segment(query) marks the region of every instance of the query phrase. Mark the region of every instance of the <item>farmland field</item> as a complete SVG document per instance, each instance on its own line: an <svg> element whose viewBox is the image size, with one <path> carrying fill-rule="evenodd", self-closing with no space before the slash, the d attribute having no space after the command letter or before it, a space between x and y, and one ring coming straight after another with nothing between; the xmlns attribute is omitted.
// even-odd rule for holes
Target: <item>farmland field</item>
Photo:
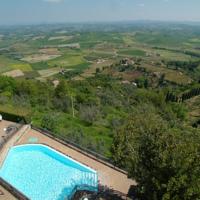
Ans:
<svg viewBox="0 0 200 200"><path fill-rule="evenodd" d="M146 54L144 51L140 50L122 50L118 52L119 54L131 56L145 56Z"/></svg>
<svg viewBox="0 0 200 200"><path fill-rule="evenodd" d="M190 74L182 69L169 69L166 63L171 61L190 62L198 61L200 55L198 47L200 39L198 35L198 30L191 31L188 25L173 24L174 29L169 29L168 25L152 29L150 25L145 28L142 26L126 25L121 29L115 25L110 25L110 31L107 30L107 26L102 25L99 27L85 24L85 27L81 27L73 26L69 29L67 25L60 25L58 30L57 26L47 27L42 31L33 31L32 35L26 28L20 30L16 27L15 33L5 29L0 30L0 73L12 74L12 70L20 70L24 74L24 78L30 77L35 78L52 78L65 69L76 73L76 79L93 76L97 70L101 70L105 67L115 64L121 59L128 58L132 60L132 63L138 63L136 59L140 59L140 67L142 66L150 72L160 73L165 75L165 80L171 82L182 84L187 84L193 82L194 76ZM162 62L160 68L156 63ZM128 76L127 71L124 77ZM185 31L178 31L179 29Z"/></svg>

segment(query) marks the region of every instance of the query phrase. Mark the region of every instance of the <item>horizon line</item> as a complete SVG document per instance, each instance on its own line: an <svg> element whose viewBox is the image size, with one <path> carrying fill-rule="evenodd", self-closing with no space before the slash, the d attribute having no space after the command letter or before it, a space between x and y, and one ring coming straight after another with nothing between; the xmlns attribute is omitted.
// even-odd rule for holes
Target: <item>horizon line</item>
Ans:
<svg viewBox="0 0 200 200"><path fill-rule="evenodd" d="M133 20L130 19L126 20L112 20L104 21L106 20L84 21L66 21L44 22L39 22L15 23L0 24L1 28L3 25L4 27L19 26L24 26L47 25L59 25L76 24L108 24L125 23L133 23L137 22L144 23L144 22L149 23L167 23L182 24L180 23L187 24L199 24L200 26L200 20L169 20L145 19L135 19Z"/></svg>

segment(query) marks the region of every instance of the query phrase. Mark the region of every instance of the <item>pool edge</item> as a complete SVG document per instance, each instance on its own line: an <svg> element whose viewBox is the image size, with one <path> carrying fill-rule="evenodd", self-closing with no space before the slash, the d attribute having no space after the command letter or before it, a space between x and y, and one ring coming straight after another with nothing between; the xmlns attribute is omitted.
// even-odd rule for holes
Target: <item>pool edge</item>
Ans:
<svg viewBox="0 0 200 200"><path fill-rule="evenodd" d="M60 155L61 156L66 158L70 160L79 165L80 165L85 168L91 171L92 172L97 174L98 176L98 172L94 169L78 161L63 153L59 151L54 148L47 145L38 143L39 144L30 144L16 145L9 149L9 151L12 149L16 149L21 147L36 146L41 146L47 148L45 149L49 149L54 152Z"/></svg>

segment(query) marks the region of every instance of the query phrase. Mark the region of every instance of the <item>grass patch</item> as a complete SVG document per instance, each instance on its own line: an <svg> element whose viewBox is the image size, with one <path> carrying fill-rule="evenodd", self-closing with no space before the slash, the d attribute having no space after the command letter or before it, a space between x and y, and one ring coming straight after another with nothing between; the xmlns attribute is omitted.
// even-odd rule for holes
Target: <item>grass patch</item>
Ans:
<svg viewBox="0 0 200 200"><path fill-rule="evenodd" d="M82 63L77 65L76 65L72 68L77 71L82 71L86 69L90 66L90 63Z"/></svg>
<svg viewBox="0 0 200 200"><path fill-rule="evenodd" d="M13 69L19 69L24 72L32 71L32 66L31 68L30 64L26 63L22 64L15 64L11 65Z"/></svg>
<svg viewBox="0 0 200 200"><path fill-rule="evenodd" d="M51 66L56 66L68 68L76 66L80 64L85 63L85 59L82 56L78 55L64 55L60 57L50 61L48 61L48 65Z"/></svg>
<svg viewBox="0 0 200 200"><path fill-rule="evenodd" d="M4 73L5 72L10 71L14 68L12 66L16 67L15 66L17 65L22 66L20 65L24 65L24 63L17 60L12 59L4 55L0 55L0 73Z"/></svg>
<svg viewBox="0 0 200 200"><path fill-rule="evenodd" d="M187 61L192 59L191 56L187 55L183 53L176 52L167 50L156 50L155 52L160 55L160 57L168 60L172 60L183 61Z"/></svg>
<svg viewBox="0 0 200 200"><path fill-rule="evenodd" d="M24 77L28 79L33 79L38 77L41 75L36 71L29 71L24 73Z"/></svg>
<svg viewBox="0 0 200 200"><path fill-rule="evenodd" d="M86 60L91 61L95 61L99 59L108 59L112 57L113 55L113 54L109 52L110 53L98 52L93 52L89 54L84 57Z"/></svg>
<svg viewBox="0 0 200 200"><path fill-rule="evenodd" d="M48 69L49 67L48 63L46 62L39 62L37 63L32 63L31 65L33 70L39 70Z"/></svg>
<svg viewBox="0 0 200 200"><path fill-rule="evenodd" d="M123 51L119 51L118 54L126 55L133 56L145 56L146 54L146 52L141 50L121 50Z"/></svg>
<svg viewBox="0 0 200 200"><path fill-rule="evenodd" d="M91 146L96 145L100 140L103 141L104 145L104 155L108 157L110 156L110 148L112 144L112 137L110 137L110 129L106 128L106 127L94 125L90 126L85 125L81 120L77 118L73 118L72 115L68 114L60 113L54 113L57 117L57 124L55 132L54 131L55 136L66 138L79 144L83 147L92 149ZM32 121L33 125L40 126L41 126L41 119L43 118L44 114L37 112L38 113L34 113Z"/></svg>

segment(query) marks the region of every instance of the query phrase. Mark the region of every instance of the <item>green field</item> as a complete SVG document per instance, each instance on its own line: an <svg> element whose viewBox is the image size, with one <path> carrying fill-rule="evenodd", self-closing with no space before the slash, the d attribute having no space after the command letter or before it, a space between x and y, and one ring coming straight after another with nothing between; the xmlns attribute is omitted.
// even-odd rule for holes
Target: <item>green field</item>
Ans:
<svg viewBox="0 0 200 200"><path fill-rule="evenodd" d="M20 78L36 79L44 81L47 79L54 80L63 76L68 79L81 80L94 76L96 72L108 74L123 80L130 80L137 81L137 76L145 79L148 75L149 82L155 86L155 80L160 76L164 76L165 81L171 84L185 85L190 84L197 80L200 73L200 67L196 67L192 69L188 67L184 63L184 67L169 66L168 62L185 62L189 65L193 66L192 62L198 62L200 58L198 46L200 40L197 27L191 28L187 26L177 24L174 29L170 29L168 25L151 28L151 26L142 27L138 26L124 26L122 29L114 25L101 25L101 32L98 27L93 27L89 25L83 30L71 27L71 29L60 27L63 31L59 32L53 27L46 27L46 31L33 31L33 34L28 34L28 30L16 28L15 33L8 31L6 37L1 37L0 46L0 73L10 72L7 75L15 77L15 74L21 74ZM112 65L118 65L119 61L126 58L131 60L132 66L127 69L120 69L124 67L117 66L115 69L104 69ZM106 30L110 27L110 31Z"/></svg>
<svg viewBox="0 0 200 200"><path fill-rule="evenodd" d="M32 35L28 34L26 29L16 30L14 36L8 31L7 36L2 38L0 42L0 47L4 48L0 50L0 73L4 73L10 71L18 69L24 73L24 77L40 78L42 73L49 74L48 78L53 77L63 69L69 69L79 73L92 74L87 71L93 71L95 65L102 62L115 63L119 60L127 57L134 60L142 59L142 63L155 63L166 61L183 61L188 62L198 60L198 51L197 47L200 40L197 33L199 31L194 28L194 33L186 26L182 29L185 31L179 31L175 28L169 30L168 26L160 28L155 28L150 31L148 26L145 28L124 26L122 30L117 28L113 25L113 31L107 31L108 26L102 26L102 30L98 31L99 27L92 28L88 25L87 29L84 31L73 29L59 33L52 28L48 28L43 32L35 32ZM175 73L175 76L171 73L166 72L166 76L169 81L188 84L188 80L193 79L193 75L182 70ZM163 69L168 66L163 66L160 70L156 68L156 71L163 73ZM154 69L155 65L149 64L148 68ZM194 52L194 56L188 54L187 52ZM73 46L73 44L78 44L78 46ZM181 78L180 73L183 74ZM93 69L87 69L91 67Z"/></svg>
<svg viewBox="0 0 200 200"><path fill-rule="evenodd" d="M123 55L127 56L125 55L132 56L141 56L141 57L146 55L145 51L139 50L133 50L135 49L131 50L132 49L128 50L122 50L117 53Z"/></svg>

